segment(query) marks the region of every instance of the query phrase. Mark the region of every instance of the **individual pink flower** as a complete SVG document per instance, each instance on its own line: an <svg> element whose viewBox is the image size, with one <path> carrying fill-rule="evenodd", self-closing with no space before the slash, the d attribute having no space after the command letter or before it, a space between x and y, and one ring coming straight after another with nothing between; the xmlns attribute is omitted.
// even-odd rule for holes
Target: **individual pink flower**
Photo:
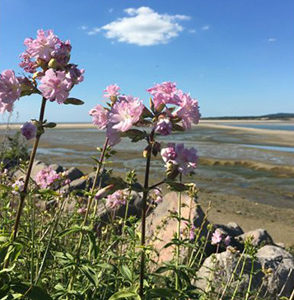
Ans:
<svg viewBox="0 0 294 300"><path fill-rule="evenodd" d="M134 124L138 122L143 111L144 107L143 103L137 98L130 96L123 96L125 97L120 97L118 101L116 101L111 110L109 114L109 121L114 124L113 128L119 131L124 132L130 129Z"/></svg>
<svg viewBox="0 0 294 300"><path fill-rule="evenodd" d="M19 64L20 67L24 69L24 71L31 73L35 73L37 68L38 68L38 64L34 61L31 60L31 57L26 51L19 56L23 59L22 60Z"/></svg>
<svg viewBox="0 0 294 300"><path fill-rule="evenodd" d="M87 208L83 206L84 207L81 207L77 209L77 213L81 215L85 215L87 210Z"/></svg>
<svg viewBox="0 0 294 300"><path fill-rule="evenodd" d="M104 97L109 97L109 98L114 96L118 96L119 95L120 87L118 85L114 84L112 85L110 85L105 88L104 93Z"/></svg>
<svg viewBox="0 0 294 300"><path fill-rule="evenodd" d="M157 108L161 105L164 104L178 104L179 98L177 94L177 91L176 84L172 82L164 82L160 84L157 84L153 87L146 90L153 96L153 99L155 108Z"/></svg>
<svg viewBox="0 0 294 300"><path fill-rule="evenodd" d="M190 229L189 236L190 241L193 241L194 240L196 235L195 232L196 228L194 224L193 224Z"/></svg>
<svg viewBox="0 0 294 300"><path fill-rule="evenodd" d="M21 85L19 80L15 75L14 71L12 70L5 70L1 73L0 78L0 104L3 108L5 106L5 109L9 111L9 109L12 109L12 104L20 97L21 93ZM6 107L5 105L9 104Z"/></svg>
<svg viewBox="0 0 294 300"><path fill-rule="evenodd" d="M15 194L15 195L20 193L23 192L24 188L24 181L20 179L21 180L16 180L12 185L13 190L12 193Z"/></svg>
<svg viewBox="0 0 294 300"><path fill-rule="evenodd" d="M184 144L179 143L181 144L168 144L168 147L161 150L161 154L162 158L166 163L166 165L171 162L172 164L177 165L178 169L182 174L186 175L192 172L197 166L197 159L198 161L197 151L194 147L189 149L184 147Z"/></svg>
<svg viewBox="0 0 294 300"><path fill-rule="evenodd" d="M37 38L35 39L29 38L25 39L24 43L27 48L26 52L32 59L32 57L36 59L41 59L47 62L52 58L52 55L57 48L61 46L61 42L58 37L54 34L52 30L45 31L43 30L38 30L37 33Z"/></svg>
<svg viewBox="0 0 294 300"><path fill-rule="evenodd" d="M169 143L167 148L163 148L161 151L161 154L162 158L166 164L169 161L175 161L177 155L175 149L175 144L173 143Z"/></svg>
<svg viewBox="0 0 294 300"><path fill-rule="evenodd" d="M0 100L0 113L4 113L5 111L10 112L14 111L13 110L13 104L8 104L2 103Z"/></svg>
<svg viewBox="0 0 294 300"><path fill-rule="evenodd" d="M45 168L38 172L35 178L36 183L42 188L44 189L47 188L59 179L60 179L60 175L49 166L50 167L45 167Z"/></svg>
<svg viewBox="0 0 294 300"><path fill-rule="evenodd" d="M229 235L227 236L226 237L224 240L225 245L228 246L229 246L231 242L231 238Z"/></svg>
<svg viewBox="0 0 294 300"><path fill-rule="evenodd" d="M214 245L219 244L222 240L222 234L217 230L215 230L212 236L211 240L211 244Z"/></svg>
<svg viewBox="0 0 294 300"><path fill-rule="evenodd" d="M100 105L98 105L89 111L89 115L93 117L92 121L94 125L98 126L99 129L105 129L108 123L108 112L105 108Z"/></svg>
<svg viewBox="0 0 294 300"><path fill-rule="evenodd" d="M78 69L77 66L72 64L68 70L68 72L66 76L72 84L77 84L83 81L84 80L84 76L83 75L85 71L84 69Z"/></svg>
<svg viewBox="0 0 294 300"><path fill-rule="evenodd" d="M41 91L43 96L47 99L51 101L57 101L59 104L62 103L68 98L69 92L72 86L72 83L68 77L66 77L66 72L64 71L55 71L52 69L48 69L45 74L41 79L41 83L43 83L38 87Z"/></svg>
<svg viewBox="0 0 294 300"><path fill-rule="evenodd" d="M119 190L114 193L110 195L106 198L106 208L110 210L115 210L122 206L126 204L127 196L126 192L122 190Z"/></svg>
<svg viewBox="0 0 294 300"><path fill-rule="evenodd" d="M60 42L56 44L55 48L51 53L51 57L55 59L61 65L65 66L69 61L70 57L70 53L72 48L69 40L68 40L64 42L60 41Z"/></svg>
<svg viewBox="0 0 294 300"><path fill-rule="evenodd" d="M24 137L28 140L32 139L32 138L36 137L37 129L37 127L31 122L25 122L21 127L21 132Z"/></svg>
<svg viewBox="0 0 294 300"><path fill-rule="evenodd" d="M155 128L155 132L161 135L165 135L164 136L171 134L172 130L172 124L169 118L160 118L156 124Z"/></svg>
<svg viewBox="0 0 294 300"><path fill-rule="evenodd" d="M190 95L182 92L183 91L179 91L178 95L180 100L178 104L179 108L175 111L174 116L181 118L183 125L184 129L190 129L191 127L191 123L196 124L200 123L199 122L200 116L198 102L196 99L192 99Z"/></svg>

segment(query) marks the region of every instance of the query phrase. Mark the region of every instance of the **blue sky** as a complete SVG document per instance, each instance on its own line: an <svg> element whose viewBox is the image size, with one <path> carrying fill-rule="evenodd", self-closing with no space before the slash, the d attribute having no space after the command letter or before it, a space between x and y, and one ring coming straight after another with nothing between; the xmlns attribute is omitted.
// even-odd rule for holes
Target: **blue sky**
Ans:
<svg viewBox="0 0 294 300"><path fill-rule="evenodd" d="M71 60L86 70L84 82L72 90L71 96L83 99L86 104L82 107L72 107L50 103L47 107L46 116L49 121L80 122L91 121L87 111L98 103L103 103L102 91L107 84L116 83L120 85L124 93L140 97L147 102L148 94L144 91L155 83L165 81L175 81L180 89L191 93L193 97L198 98L202 116L245 115L256 115L279 112L294 112L294 0L155 0L151 1L137 0L53 0L49 1L25 0L0 0L0 70L11 68L20 74L19 61L19 54L24 51L23 40L27 37L35 37L37 29L52 29L63 40L69 39L73 47ZM40 103L39 96L20 98L16 103L11 120L21 122L37 117ZM0 122L5 122L9 116L0 116Z"/></svg>

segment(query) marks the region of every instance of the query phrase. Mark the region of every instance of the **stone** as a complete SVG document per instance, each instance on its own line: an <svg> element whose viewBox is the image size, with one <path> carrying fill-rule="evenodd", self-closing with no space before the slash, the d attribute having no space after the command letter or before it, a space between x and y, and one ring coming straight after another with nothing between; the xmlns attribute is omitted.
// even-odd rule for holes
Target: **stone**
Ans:
<svg viewBox="0 0 294 300"><path fill-rule="evenodd" d="M66 170L60 165L58 164L51 164L50 166L55 172L60 173Z"/></svg>
<svg viewBox="0 0 294 300"><path fill-rule="evenodd" d="M252 280L251 291L256 289L261 285L263 274L261 271L261 264L257 261L252 262L248 255L241 255L239 251L235 251L235 249L229 247L222 253L213 254L206 259L197 273L197 280L195 283L197 287L209 294L210 299L219 299L219 295L223 293L226 298L232 296L233 293L236 287L238 288L238 295L245 295L249 285L251 268L253 263L254 280Z"/></svg>
<svg viewBox="0 0 294 300"><path fill-rule="evenodd" d="M226 251L221 253L213 254L204 261L197 273L197 277L196 286L206 292L211 297L224 293L225 299L230 298L236 287L238 290L238 295L245 299L251 276L252 278L250 291L259 291L260 299L280 299L280 297L290 297L294 289L294 258L289 252L277 246L271 245L266 245L258 250L254 260L249 255L240 253L229 246Z"/></svg>
<svg viewBox="0 0 294 300"><path fill-rule="evenodd" d="M294 289L294 259L292 255L284 249L280 247L272 245L266 245L258 250L256 256L261 265L263 269L271 271L265 276L263 284L266 288L268 294L273 295L277 295L280 297L290 297L291 293Z"/></svg>
<svg viewBox="0 0 294 300"><path fill-rule="evenodd" d="M166 248L164 246L172 240L177 231L178 225L176 218L171 217L171 213L176 214L178 209L178 194L175 192L170 192L163 197L163 200L148 217L146 221L146 236L148 241L147 243L152 245L158 253L157 257L153 258L159 263L166 262L172 259L174 251L174 245ZM181 216L187 220L187 222L181 221L181 232L182 238L190 238L190 231L187 225L188 219L190 224L194 224L198 228L202 228L199 237L206 236L208 230L207 227L209 223L205 218L205 214L201 208L196 202L195 199L191 199L190 197L183 193L181 197ZM183 252L181 254L181 260L184 260L187 253Z"/></svg>
<svg viewBox="0 0 294 300"><path fill-rule="evenodd" d="M35 180L35 178L39 171L40 171L48 166L44 163L38 160L35 160L32 167L31 176L32 179ZM26 170L16 170L18 171L14 172L13 177L17 180L21 178L25 178L26 174Z"/></svg>
<svg viewBox="0 0 294 300"><path fill-rule="evenodd" d="M67 172L67 178L71 180L72 181L73 181L84 176L84 173L77 168L75 167L70 168Z"/></svg>
<svg viewBox="0 0 294 300"><path fill-rule="evenodd" d="M255 229L257 230L250 231L236 237L236 241L237 240L244 243L248 238L252 238L251 242L253 246L260 247L260 246L269 245L273 245L274 243L272 238L265 229Z"/></svg>
<svg viewBox="0 0 294 300"><path fill-rule="evenodd" d="M84 176L82 177L81 177L72 181L71 181L69 185L64 185L66 186L61 187L60 191L63 193L67 193L71 192L75 190L85 190L87 186L87 178L88 177Z"/></svg>

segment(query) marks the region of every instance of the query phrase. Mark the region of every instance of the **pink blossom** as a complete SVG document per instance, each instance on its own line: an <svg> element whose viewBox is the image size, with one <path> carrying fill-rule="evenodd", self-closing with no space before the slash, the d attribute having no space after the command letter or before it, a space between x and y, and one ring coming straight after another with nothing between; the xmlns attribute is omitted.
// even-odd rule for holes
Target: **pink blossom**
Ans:
<svg viewBox="0 0 294 300"><path fill-rule="evenodd" d="M84 215L85 214L87 210L86 207L80 207L82 208L78 208L77 213L81 215Z"/></svg>
<svg viewBox="0 0 294 300"><path fill-rule="evenodd" d="M211 244L213 245L218 244L222 241L222 234L217 230L216 229L212 236L211 240Z"/></svg>
<svg viewBox="0 0 294 300"><path fill-rule="evenodd" d="M72 48L69 40L68 40L64 42L57 43L54 50L51 53L52 58L56 59L56 61L60 64L65 66L69 61L70 57L70 53Z"/></svg>
<svg viewBox="0 0 294 300"><path fill-rule="evenodd" d="M227 236L226 237L224 240L225 245L228 246L229 246L231 242L231 238L229 235Z"/></svg>
<svg viewBox="0 0 294 300"><path fill-rule="evenodd" d="M29 140L35 137L37 132L37 129L35 125L31 122L25 122L21 127L21 132L24 137L28 140Z"/></svg>
<svg viewBox="0 0 294 300"><path fill-rule="evenodd" d="M192 242L195 238L195 232L196 228L195 225L192 225L191 229L190 230L189 238Z"/></svg>
<svg viewBox="0 0 294 300"><path fill-rule="evenodd" d="M121 206L126 204L127 196L126 192L122 190L119 190L114 193L110 195L106 198L106 208L111 210L115 210L119 208Z"/></svg>
<svg viewBox="0 0 294 300"><path fill-rule="evenodd" d="M179 108L175 111L174 115L180 118L181 118L183 125L184 128L189 129L191 128L191 123L198 124L199 122L200 116L198 102L196 99L192 99L190 95L182 92L183 91L179 91L178 95L180 100L178 104Z"/></svg>
<svg viewBox="0 0 294 300"><path fill-rule="evenodd" d="M72 84L77 84L83 81L84 80L84 76L83 75L85 71L84 69L78 69L77 66L72 64L68 70L67 77Z"/></svg>
<svg viewBox="0 0 294 300"><path fill-rule="evenodd" d="M12 110L12 106L15 101L20 97L21 93L21 85L19 80L15 75L14 71L12 70L5 70L1 73L0 78L0 108L2 107L3 110Z"/></svg>
<svg viewBox="0 0 294 300"><path fill-rule="evenodd" d="M177 155L175 149L175 144L173 143L169 143L167 148L163 148L161 151L161 155L163 160L167 163L169 161L175 161Z"/></svg>
<svg viewBox="0 0 294 300"><path fill-rule="evenodd" d="M96 193L95 198L97 200L99 200L105 197L106 197L107 194L114 188L114 184L111 184L103 188L99 189L100 190Z"/></svg>
<svg viewBox="0 0 294 300"><path fill-rule="evenodd" d="M178 170L185 175L186 175L191 172L197 167L197 159L198 161L197 151L194 147L189 149L184 147L184 144L179 143L181 144L174 145L176 144L168 144L168 147L161 150L161 154L163 159L166 163L167 165L170 161L173 164L178 166Z"/></svg>
<svg viewBox="0 0 294 300"><path fill-rule="evenodd" d="M118 96L119 95L120 87L118 85L114 84L112 85L110 85L106 87L104 91L104 95L105 97L109 97L109 98L114 96Z"/></svg>
<svg viewBox="0 0 294 300"><path fill-rule="evenodd" d="M59 179L60 179L60 175L49 166L50 167L47 167L38 172L35 178L36 183L42 188L44 189L48 187Z"/></svg>
<svg viewBox="0 0 294 300"><path fill-rule="evenodd" d="M19 56L23 59L22 60L19 64L20 67L24 69L24 71L31 73L35 73L38 66L36 62L31 60L31 57L26 51Z"/></svg>
<svg viewBox="0 0 294 300"><path fill-rule="evenodd" d="M24 181L20 179L21 180L16 180L12 185L13 190L12 193L15 194L19 194L19 193L23 192L24 188Z"/></svg>
<svg viewBox="0 0 294 300"><path fill-rule="evenodd" d="M72 86L72 83L70 79L66 76L66 72L62 71L55 71L52 69L48 69L45 74L41 79L41 83L43 83L38 87L41 91L43 96L47 99L51 101L57 101L59 104L62 103L68 98L69 92Z"/></svg>
<svg viewBox="0 0 294 300"><path fill-rule="evenodd" d="M52 58L52 54L54 54L54 51L60 47L61 43L61 42L58 37L54 34L52 30L45 31L43 30L38 30L37 33L37 38L35 39L29 38L25 39L24 43L26 47L27 47L26 52L31 58L33 57L36 59L41 59L47 62Z"/></svg>
<svg viewBox="0 0 294 300"><path fill-rule="evenodd" d="M14 111L13 110L13 104L8 104L2 103L0 100L0 113L4 113L5 111L10 112Z"/></svg>
<svg viewBox="0 0 294 300"><path fill-rule="evenodd" d="M164 104L178 104L179 99L177 95L177 91L176 84L171 82L164 82L160 84L157 84L153 87L146 90L153 96L153 99L155 108L157 108L161 105Z"/></svg>
<svg viewBox="0 0 294 300"><path fill-rule="evenodd" d="M156 123L155 132L157 133L165 136L171 134L172 130L172 124L170 120L171 119L166 118L162 118Z"/></svg>
<svg viewBox="0 0 294 300"><path fill-rule="evenodd" d="M137 98L135 98L131 96L123 96L125 97L120 97L115 103L112 108L109 114L109 121L114 124L113 128L119 131L124 132L130 129L134 124L138 122L143 111L144 107L143 103Z"/></svg>
<svg viewBox="0 0 294 300"><path fill-rule="evenodd" d="M105 108L100 105L98 105L89 111L89 115L93 117L92 121L94 125L98 126L99 129L105 129L108 123L108 112Z"/></svg>

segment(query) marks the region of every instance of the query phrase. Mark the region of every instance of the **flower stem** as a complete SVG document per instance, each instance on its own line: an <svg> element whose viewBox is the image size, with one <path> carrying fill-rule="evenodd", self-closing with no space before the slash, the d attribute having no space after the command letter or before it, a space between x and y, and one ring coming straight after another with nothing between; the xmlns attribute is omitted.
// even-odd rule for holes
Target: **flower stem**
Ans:
<svg viewBox="0 0 294 300"><path fill-rule="evenodd" d="M82 223L82 227L86 226L88 217L92 203L93 199L93 195L97 182L102 166L105 155L109 140L110 139L106 138L105 141L100 157L100 158L97 164L97 167L95 176L91 190L91 194L88 198L87 209ZM75 278L75 277L77 270L78 263L79 265L81 248L84 236L84 231L81 231L80 234L76 257L76 265L73 271L72 276L69 283L68 288L69 292L72 289ZM101 177L100 180L101 182Z"/></svg>
<svg viewBox="0 0 294 300"><path fill-rule="evenodd" d="M152 145L149 141L153 139L153 133L150 134L150 139L148 140L149 144L148 151L147 149L146 163L145 174L144 189L142 202L141 219L142 217L141 232L141 244L142 250L141 254L140 275L140 283L139 294L142 299L143 299L144 291L144 284L145 262L145 242L146 220L146 216L147 200L148 194L149 176L151 157Z"/></svg>
<svg viewBox="0 0 294 300"><path fill-rule="evenodd" d="M177 232L177 237L178 243L176 247L176 270L178 271L179 264L180 260L180 244L179 244L181 237L181 211L182 201L181 197L182 195L180 191L178 194L178 213L177 217L178 221ZM175 278L175 289L178 290L179 286L179 278L178 273L177 271ZM182 182L182 174L180 174L180 182Z"/></svg>
<svg viewBox="0 0 294 300"><path fill-rule="evenodd" d="M27 194L28 187L31 173L33 164L36 154L38 146L42 133L41 131L37 133L33 147L30 157L29 164L24 183L24 186L23 191L20 196L20 200L17 213L12 235L12 241L14 242L17 236L20 220L21 214L23 209L25 198ZM40 124L43 122L45 110L46 102L46 100L43 96L40 112L39 118L39 122Z"/></svg>

